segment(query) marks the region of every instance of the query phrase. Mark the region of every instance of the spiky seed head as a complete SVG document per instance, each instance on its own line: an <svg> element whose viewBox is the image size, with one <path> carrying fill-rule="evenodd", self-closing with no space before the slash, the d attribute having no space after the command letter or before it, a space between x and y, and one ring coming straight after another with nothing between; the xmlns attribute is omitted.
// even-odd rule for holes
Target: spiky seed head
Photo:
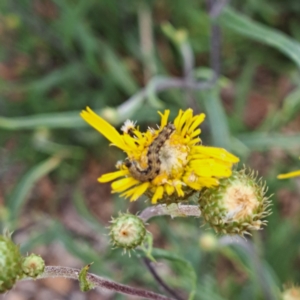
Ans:
<svg viewBox="0 0 300 300"><path fill-rule="evenodd" d="M22 257L19 250L19 246L13 243L9 235L7 234L5 235L0 235L0 293L5 293L11 289L22 274Z"/></svg>
<svg viewBox="0 0 300 300"><path fill-rule="evenodd" d="M299 300L300 298L300 287L296 286L291 286L287 288L282 292L282 295L281 299L284 300Z"/></svg>
<svg viewBox="0 0 300 300"><path fill-rule="evenodd" d="M270 206L270 201L268 197L265 197L266 190L266 184L260 178L259 181L253 171L243 169L240 171L233 171L231 177L222 179L221 178L219 186L207 189L199 196L199 206L205 221L218 233L235 235L236 234L241 235L250 234L250 230L260 230L267 222L263 219L272 212L267 208Z"/></svg>
<svg viewBox="0 0 300 300"><path fill-rule="evenodd" d="M123 213L125 214L120 214L118 218L111 220L112 225L110 227L110 231L111 241L114 246L121 248L125 250L129 250L133 249L142 244L146 233L145 223L137 216L127 213Z"/></svg>
<svg viewBox="0 0 300 300"><path fill-rule="evenodd" d="M23 261L22 266L23 274L26 276L35 278L41 274L42 274L45 268L45 263L41 256L34 254L30 254L30 255L24 258Z"/></svg>

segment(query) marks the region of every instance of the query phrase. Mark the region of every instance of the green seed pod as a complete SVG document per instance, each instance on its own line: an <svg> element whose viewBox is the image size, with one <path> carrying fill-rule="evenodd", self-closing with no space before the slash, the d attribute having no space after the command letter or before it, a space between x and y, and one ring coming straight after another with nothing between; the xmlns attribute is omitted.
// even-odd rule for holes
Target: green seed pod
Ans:
<svg viewBox="0 0 300 300"><path fill-rule="evenodd" d="M266 189L265 183L257 179L252 171L249 175L244 168L242 171L233 171L231 177L222 179L221 178L219 186L207 189L200 194L199 204L202 215L207 223L218 233L235 235L234 234L242 235L249 234L251 230L259 230L268 222L261 219L269 215L270 211L268 208L270 204L269 198L265 197Z"/></svg>
<svg viewBox="0 0 300 300"><path fill-rule="evenodd" d="M118 218L111 220L112 225L110 227L110 232L111 240L114 246L121 248L125 250L129 250L133 249L142 244L146 233L144 222L138 217L131 214L128 213L124 214L120 214Z"/></svg>
<svg viewBox="0 0 300 300"><path fill-rule="evenodd" d="M11 289L22 274L22 267L21 269L22 261L22 257L19 250L19 246L14 244L11 239L8 235L5 236L1 235L0 238L0 293L4 293Z"/></svg>
<svg viewBox="0 0 300 300"><path fill-rule="evenodd" d="M35 278L41 274L42 274L45 268L45 263L41 256L34 254L32 254L24 258L22 265L23 274L29 277L31 277Z"/></svg>

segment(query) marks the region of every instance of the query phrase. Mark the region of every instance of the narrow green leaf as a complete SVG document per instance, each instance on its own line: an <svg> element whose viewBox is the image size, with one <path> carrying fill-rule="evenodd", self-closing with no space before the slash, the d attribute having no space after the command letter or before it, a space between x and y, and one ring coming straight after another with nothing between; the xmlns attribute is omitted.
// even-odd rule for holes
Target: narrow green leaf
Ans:
<svg viewBox="0 0 300 300"><path fill-rule="evenodd" d="M211 133L214 145L220 147L226 148L227 150L231 150L230 136L230 132L227 120L227 117L225 112L217 88L212 90L204 91L199 94L204 98L202 102L204 106L208 116L208 120L210 124Z"/></svg>
<svg viewBox="0 0 300 300"><path fill-rule="evenodd" d="M235 85L236 89L236 98L234 106L235 114L240 120L242 120L244 115L244 112L248 98L249 93L252 87L253 80L255 72L257 68L258 63L255 57L250 57L243 68L242 68L240 77L237 80Z"/></svg>
<svg viewBox="0 0 300 300"><path fill-rule="evenodd" d="M291 135L287 135L276 133L271 133L265 132L263 133L252 133L240 135L236 137L239 141L252 150L259 150L263 151L268 150L275 147L282 149L289 150L300 149L300 135L298 134Z"/></svg>
<svg viewBox="0 0 300 300"><path fill-rule="evenodd" d="M56 70L39 79L20 87L21 89L38 91L39 92L45 92L61 84L66 81L70 80L74 81L74 80L78 81L83 81L83 78L87 75L87 71L84 65L78 63L74 63L62 68Z"/></svg>
<svg viewBox="0 0 300 300"><path fill-rule="evenodd" d="M42 162L35 166L26 173L22 178L13 191L9 198L7 202L7 206L10 211L10 217L11 221L15 221L15 220L19 214L21 209L24 204L29 192L37 181L57 167L58 167L63 157L64 156L54 156Z"/></svg>
<svg viewBox="0 0 300 300"><path fill-rule="evenodd" d="M55 232L57 230L56 226L53 225L55 224L51 224L48 228L43 228L42 225L39 229L41 230L35 230L33 234L29 234L24 242L21 243L20 247L21 253L25 255L26 253L31 252L35 248L41 245L46 246L53 242L54 241L56 237Z"/></svg>
<svg viewBox="0 0 300 300"><path fill-rule="evenodd" d="M0 116L0 129L11 130L30 130L39 128L43 127L48 129L61 128L81 128L88 127L88 125L80 116L80 111L74 112L51 113L47 114L40 114L23 117L17 117L13 118L3 117ZM143 98L139 95L132 97L130 103L126 102L121 105L115 109L111 107L111 114L115 114L113 118L108 120L111 124L116 125L116 120L118 124L124 122L128 118L130 118L133 114L141 105ZM105 118L107 109L97 110L95 112L101 116ZM122 113L123 110L126 113Z"/></svg>
<svg viewBox="0 0 300 300"><path fill-rule="evenodd" d="M102 262L102 258L96 250L94 250L92 246L84 240L82 239L76 239L72 236L70 232L66 230L64 226L57 220L56 223L56 240L58 240L63 244L66 249L66 250L86 263L91 261L95 263L95 265L99 264ZM102 266L103 270L105 270L105 266L103 264Z"/></svg>
<svg viewBox="0 0 300 300"><path fill-rule="evenodd" d="M300 44L280 31L273 29L254 21L228 7L225 7L219 19L221 25L229 28L238 33L247 37L268 45L273 47L285 54L289 57L300 67Z"/></svg>
<svg viewBox="0 0 300 300"><path fill-rule="evenodd" d="M32 129L41 127L52 128L80 128L88 125L82 120L78 112L69 112L57 113L41 114L23 117L8 118L6 117L0 117L0 128L8 130L17 130Z"/></svg>
<svg viewBox="0 0 300 300"><path fill-rule="evenodd" d="M96 218L96 217L92 215L92 214L88 209L84 200L84 198L80 190L78 189L76 189L73 194L73 203L75 207L78 214L85 220L90 224L91 224L94 229L97 230L98 233L105 234L106 232L105 228L99 222Z"/></svg>
<svg viewBox="0 0 300 300"><path fill-rule="evenodd" d="M261 126L260 126L259 130L264 131L271 130L275 130L283 126L289 122L296 116L299 114L300 108L300 87L298 87L295 89L287 95L283 101L283 105L282 105L281 109L275 111L271 110Z"/></svg>
<svg viewBox="0 0 300 300"><path fill-rule="evenodd" d="M102 49L103 53L103 60L105 63L107 67L111 77L123 90L129 94L129 95L134 93L138 90L138 86L131 73L125 63L125 61L118 57L118 55L114 52L112 48L103 42L101 42L100 46Z"/></svg>

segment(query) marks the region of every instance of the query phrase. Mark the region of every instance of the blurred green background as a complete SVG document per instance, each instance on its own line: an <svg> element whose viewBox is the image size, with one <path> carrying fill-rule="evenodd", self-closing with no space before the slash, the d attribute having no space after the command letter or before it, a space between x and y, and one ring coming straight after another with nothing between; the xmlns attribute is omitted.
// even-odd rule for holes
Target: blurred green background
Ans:
<svg viewBox="0 0 300 300"><path fill-rule="evenodd" d="M204 1L155 0L123 1L109 0L1 0L0 5L0 207L1 227L14 230L14 239L21 244L22 253L33 251L45 257L47 264L80 267L93 261L92 271L117 281L158 291L159 287L140 260L138 252L130 257L121 255L121 250L111 250L105 227L113 215L128 209L134 214L149 205L142 200L132 203L110 194L110 186L96 183L101 174L114 170L114 162L125 157L116 149L108 147L108 141L82 121L78 113L88 105L119 128L127 118L137 120L142 130L159 123L158 110L170 109L172 118L182 109L192 106L196 111L208 114L201 135L204 144L224 147L241 158L240 167L245 164L256 170L267 182L273 201L273 214L268 218L269 226L252 237L256 256L250 255L240 240L220 238L220 249L212 253L206 252L200 247L199 239L208 233L197 219L171 219L167 217L156 218L150 222L149 229L154 235L154 246L165 250L162 254L158 249L156 255L161 264L156 268L162 277L186 299L192 288L196 291L195 299L276 299L285 284L300 282L300 183L297 179L282 181L275 179L278 174L300 168L300 113L300 4L299 0L233 1L223 9L217 21L222 31L221 60L222 69L220 79L208 90L183 90L171 88L160 92L156 92L168 77L183 77L187 69L197 79L207 80L212 74L209 55L211 22ZM62 280L20 283L5 299L99 299L96 292L80 293L76 283ZM124 296L105 293L100 299L132 299Z"/></svg>

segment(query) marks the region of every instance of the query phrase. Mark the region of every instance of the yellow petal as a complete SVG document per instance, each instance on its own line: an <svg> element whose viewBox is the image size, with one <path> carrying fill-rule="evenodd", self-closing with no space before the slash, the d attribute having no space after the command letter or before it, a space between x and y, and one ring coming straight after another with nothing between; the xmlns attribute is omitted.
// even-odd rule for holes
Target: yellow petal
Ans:
<svg viewBox="0 0 300 300"><path fill-rule="evenodd" d="M202 186L209 187L219 185L219 183L218 179L210 177L209 178L207 177L203 177L201 178L200 178L196 181Z"/></svg>
<svg viewBox="0 0 300 300"><path fill-rule="evenodd" d="M184 196L184 192L183 192L181 183L177 183L175 186L176 191L179 197L183 197Z"/></svg>
<svg viewBox="0 0 300 300"><path fill-rule="evenodd" d="M158 112L161 117L161 125L160 127L162 128L166 126L168 122L168 118L170 113L170 110L165 110L163 115L161 112Z"/></svg>
<svg viewBox="0 0 300 300"><path fill-rule="evenodd" d="M122 137L115 128L102 118L95 113L88 107L87 106L86 110L83 110L80 115L86 122L97 130L105 137L116 146L121 149L124 150L128 150L128 148L125 144Z"/></svg>
<svg viewBox="0 0 300 300"><path fill-rule="evenodd" d="M177 126L178 131L181 132L183 129L184 125L187 121L188 119L192 118L193 113L192 109L187 109L183 114L181 117L181 118Z"/></svg>
<svg viewBox="0 0 300 300"><path fill-rule="evenodd" d="M198 137L200 135L201 131L201 129L197 128L199 129L197 129L194 131L193 132L190 136L190 138L196 137L197 136Z"/></svg>
<svg viewBox="0 0 300 300"><path fill-rule="evenodd" d="M134 193L135 189L135 187L131 189L130 189L125 192L119 195L122 197L128 198L129 197Z"/></svg>
<svg viewBox="0 0 300 300"><path fill-rule="evenodd" d="M150 201L154 204L158 203L157 202L157 200L161 199L163 195L164 190L163 186L158 186L160 187L157 187L155 192L152 198L152 201Z"/></svg>
<svg viewBox="0 0 300 300"><path fill-rule="evenodd" d="M296 171L295 171L284 174L281 174L276 177L279 179L285 179L294 177L299 176L300 176L300 170Z"/></svg>
<svg viewBox="0 0 300 300"><path fill-rule="evenodd" d="M123 178L114 182L113 182L111 186L114 192L120 192L124 191L129 188L139 183L140 182L131 177L127 177L129 178Z"/></svg>
<svg viewBox="0 0 300 300"><path fill-rule="evenodd" d="M124 176L129 174L129 171L127 170L120 170L122 171L117 171L105 174L104 174L99 178L98 179L99 182L103 182L102 183L111 181L119 177Z"/></svg>
<svg viewBox="0 0 300 300"><path fill-rule="evenodd" d="M222 148L213 147L199 146L195 146L194 149L195 149L197 153L205 154L209 157L212 157L217 158L223 161L227 161L232 163L236 163L239 162L239 158L230 153L224 149Z"/></svg>
<svg viewBox="0 0 300 300"><path fill-rule="evenodd" d="M127 135L127 134L123 136L124 145L125 143L130 150L135 151L138 147L136 140L129 135Z"/></svg>
<svg viewBox="0 0 300 300"><path fill-rule="evenodd" d="M182 127L181 136L183 137L185 136L189 128L194 121L195 117L193 117L193 113L191 113L186 122L183 128Z"/></svg>
<svg viewBox="0 0 300 300"><path fill-rule="evenodd" d="M178 114L173 123L178 130L179 130L179 127L178 127L181 117L183 113L183 110L180 109Z"/></svg>
<svg viewBox="0 0 300 300"><path fill-rule="evenodd" d="M228 177L232 174L231 170L230 165L224 164L220 161L219 162L214 159L204 159L202 160L194 160L190 161L189 166L190 168L194 170L195 174L202 177L213 177L211 176L220 177Z"/></svg>
<svg viewBox="0 0 300 300"><path fill-rule="evenodd" d="M144 194L144 193L148 188L150 184L149 182L144 182L144 183L136 187L135 186L134 192L131 198L130 197L130 201L134 201L138 199L140 196Z"/></svg>
<svg viewBox="0 0 300 300"><path fill-rule="evenodd" d="M201 143L201 139L197 137L198 138L195 138L189 141L188 144L190 146L191 146Z"/></svg>
<svg viewBox="0 0 300 300"><path fill-rule="evenodd" d="M199 190L203 187L202 186L201 184L197 182L193 182L185 181L186 184L190 187L195 190Z"/></svg>
<svg viewBox="0 0 300 300"><path fill-rule="evenodd" d="M198 115L194 122L190 127L188 131L188 133L192 133L204 120L205 119L205 115L204 113L200 113L202 114Z"/></svg>
<svg viewBox="0 0 300 300"><path fill-rule="evenodd" d="M175 190L174 186L169 184L166 184L164 187L166 192L169 196L173 194Z"/></svg>

